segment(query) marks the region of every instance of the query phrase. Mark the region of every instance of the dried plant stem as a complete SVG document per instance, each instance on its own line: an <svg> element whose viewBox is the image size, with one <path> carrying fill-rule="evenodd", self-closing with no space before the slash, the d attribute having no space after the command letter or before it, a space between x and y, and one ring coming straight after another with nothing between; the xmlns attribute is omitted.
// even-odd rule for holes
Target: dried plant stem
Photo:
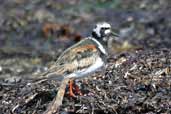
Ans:
<svg viewBox="0 0 171 114"><path fill-rule="evenodd" d="M58 92L56 96L52 102L52 104L51 102L47 109L43 114L55 114L53 113L58 114L59 113L59 109L62 104L64 93L65 95L65 90L67 83L68 85L69 79L70 78L65 78L62 82L58 90Z"/></svg>

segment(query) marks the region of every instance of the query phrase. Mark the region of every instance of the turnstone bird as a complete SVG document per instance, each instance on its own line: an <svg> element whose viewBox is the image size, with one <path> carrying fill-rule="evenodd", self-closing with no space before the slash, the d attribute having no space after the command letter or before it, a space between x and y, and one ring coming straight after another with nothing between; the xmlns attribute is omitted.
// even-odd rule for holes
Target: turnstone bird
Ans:
<svg viewBox="0 0 171 114"><path fill-rule="evenodd" d="M80 78L85 76L89 76L87 75L94 72L98 69L105 65L106 59L108 54L106 50L104 45L107 44L108 39L110 36L111 35L117 36L117 34L113 33L110 24L106 22L100 22L102 23L97 23L92 32L92 36L90 37L85 38L76 44L65 50L59 57L55 63L55 64L50 67L47 72L43 73L39 78L56 79L63 79L68 78L71 80L75 79L76 78ZM71 96L75 96L72 90L72 81L70 81L70 94Z"/></svg>

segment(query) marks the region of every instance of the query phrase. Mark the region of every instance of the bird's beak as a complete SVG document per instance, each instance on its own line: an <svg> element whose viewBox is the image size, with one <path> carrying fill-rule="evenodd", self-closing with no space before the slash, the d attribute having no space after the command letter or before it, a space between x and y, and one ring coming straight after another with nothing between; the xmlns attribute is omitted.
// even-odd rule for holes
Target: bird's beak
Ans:
<svg viewBox="0 0 171 114"><path fill-rule="evenodd" d="M119 34L115 33L116 32L111 32L112 35L116 37L119 37Z"/></svg>
<svg viewBox="0 0 171 114"><path fill-rule="evenodd" d="M119 37L119 33L118 35L115 31L114 33L115 30L112 29L111 31L111 35L113 35L115 37Z"/></svg>

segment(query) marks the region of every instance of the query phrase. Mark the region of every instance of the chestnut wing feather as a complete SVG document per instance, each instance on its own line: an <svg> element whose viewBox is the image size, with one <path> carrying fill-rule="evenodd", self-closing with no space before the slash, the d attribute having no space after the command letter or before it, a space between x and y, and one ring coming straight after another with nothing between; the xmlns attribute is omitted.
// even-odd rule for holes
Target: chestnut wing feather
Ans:
<svg viewBox="0 0 171 114"><path fill-rule="evenodd" d="M95 63L96 60L99 56L99 52L95 45L91 44L86 44L88 45L82 45L73 47L65 51L58 59L54 65L50 67L48 71L43 74L42 77L47 78L56 78L61 77L61 78L70 74L78 70L80 70L90 66Z"/></svg>

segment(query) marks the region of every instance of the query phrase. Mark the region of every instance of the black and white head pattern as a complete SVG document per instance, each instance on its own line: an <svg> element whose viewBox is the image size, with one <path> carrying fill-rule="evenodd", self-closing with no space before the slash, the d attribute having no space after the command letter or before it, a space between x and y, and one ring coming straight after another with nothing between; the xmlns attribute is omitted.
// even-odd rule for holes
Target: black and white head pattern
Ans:
<svg viewBox="0 0 171 114"><path fill-rule="evenodd" d="M105 22L100 22L102 23L97 23L95 27L92 32L93 38L94 36L97 40L98 39L108 36L111 32L111 25L109 23Z"/></svg>

